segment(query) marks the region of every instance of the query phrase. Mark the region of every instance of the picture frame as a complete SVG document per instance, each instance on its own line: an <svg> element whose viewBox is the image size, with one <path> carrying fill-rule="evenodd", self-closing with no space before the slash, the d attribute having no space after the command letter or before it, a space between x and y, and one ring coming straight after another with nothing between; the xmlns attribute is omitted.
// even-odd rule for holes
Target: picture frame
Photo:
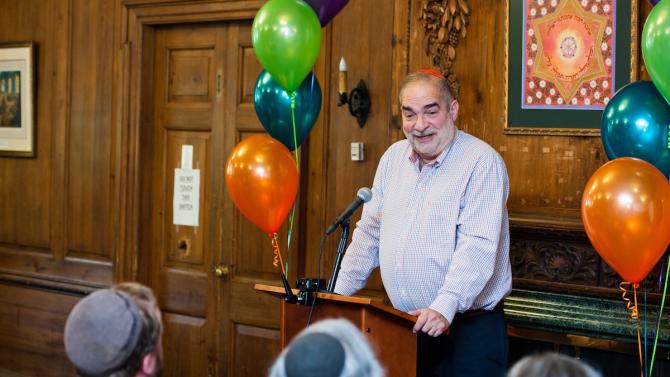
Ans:
<svg viewBox="0 0 670 377"><path fill-rule="evenodd" d="M505 0L506 6L505 35L504 133L515 135L599 136L602 111L618 89L637 79L638 65L638 0Z"/></svg>
<svg viewBox="0 0 670 377"><path fill-rule="evenodd" d="M0 44L0 156L25 157L35 157L34 101L33 84L34 76L34 44L30 42Z"/></svg>

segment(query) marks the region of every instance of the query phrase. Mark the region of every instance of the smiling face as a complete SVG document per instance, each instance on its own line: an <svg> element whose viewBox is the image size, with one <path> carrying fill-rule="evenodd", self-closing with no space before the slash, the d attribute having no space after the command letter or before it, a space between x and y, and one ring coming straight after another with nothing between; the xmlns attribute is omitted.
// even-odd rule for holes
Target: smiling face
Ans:
<svg viewBox="0 0 670 377"><path fill-rule="evenodd" d="M400 97L403 122L403 132L413 149L425 164L434 160L444 151L454 138L456 128L454 123L458 113L458 102L454 100L449 101L441 94L439 78L426 78L409 82L402 88Z"/></svg>

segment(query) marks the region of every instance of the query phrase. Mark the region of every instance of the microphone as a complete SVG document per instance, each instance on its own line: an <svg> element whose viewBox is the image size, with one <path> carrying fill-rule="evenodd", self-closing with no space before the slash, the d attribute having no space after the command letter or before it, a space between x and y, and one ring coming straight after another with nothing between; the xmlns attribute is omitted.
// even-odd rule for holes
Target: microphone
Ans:
<svg viewBox="0 0 670 377"><path fill-rule="evenodd" d="M334 222L328 227L326 231L326 235L329 235L335 231L339 225L348 220L357 209L364 203L370 201L372 197L372 193L370 189L366 187L363 187L358 190L356 198L353 202L338 215Z"/></svg>

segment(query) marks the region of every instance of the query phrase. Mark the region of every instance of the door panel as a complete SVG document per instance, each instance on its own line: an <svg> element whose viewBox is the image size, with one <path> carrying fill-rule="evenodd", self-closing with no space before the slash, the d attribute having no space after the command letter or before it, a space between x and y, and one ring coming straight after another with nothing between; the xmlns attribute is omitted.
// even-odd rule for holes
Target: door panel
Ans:
<svg viewBox="0 0 670 377"><path fill-rule="evenodd" d="M146 280L157 293L164 316L165 375L172 376L265 376L272 361L279 352L279 305L275 298L254 292L253 285L257 282L280 284L277 268L272 265L273 256L270 238L240 214L227 195L224 176L226 160L237 143L245 137L265 133L254 112L253 97L255 81L261 69L251 45L251 21L221 24L166 26L154 29L154 70L152 87L153 109L151 131L146 133L142 147L148 160L143 163L150 178L142 181L151 205L142 206L147 214L146 237L149 257L140 257L139 271L147 275ZM200 171L198 226L173 225L173 202L175 169L180 168L183 145L193 145L193 168Z"/></svg>
<svg viewBox="0 0 670 377"><path fill-rule="evenodd" d="M165 331L164 344L166 352L164 376L205 376L215 371L217 352L217 323L218 281L211 271L218 257L214 249L218 235L212 200L221 186L220 162L213 163L215 139L221 138L222 126L221 96L217 91L217 72L221 69L226 30L222 25L165 27L155 30L153 94L154 102L153 130L150 142L153 153L151 157L151 181L148 185L151 192L149 268L139 268L148 272L149 285L155 290L164 314ZM185 144L193 147L192 169L199 169L198 226L175 225L173 221L173 205L175 169L182 168L182 148Z"/></svg>
<svg viewBox="0 0 670 377"><path fill-rule="evenodd" d="M272 265L273 257L271 239L262 231L246 219L232 204L226 195L226 202L229 209L226 213L223 239L225 245L231 245L225 256L233 266L232 273L228 281L226 295L228 303L224 320L225 334L222 343L227 352L227 376L266 376L269 367L279 351L279 304L275 298L255 292L252 285L257 282L267 282L271 284L280 284L278 270ZM251 23L232 23L228 31L228 52L226 57L225 92L227 96L225 100L226 128L226 146L231 149L244 138L266 133L254 113L253 96L255 81L262 69L254 54L251 41ZM284 228L281 232L281 249L284 254L286 250L286 233Z"/></svg>

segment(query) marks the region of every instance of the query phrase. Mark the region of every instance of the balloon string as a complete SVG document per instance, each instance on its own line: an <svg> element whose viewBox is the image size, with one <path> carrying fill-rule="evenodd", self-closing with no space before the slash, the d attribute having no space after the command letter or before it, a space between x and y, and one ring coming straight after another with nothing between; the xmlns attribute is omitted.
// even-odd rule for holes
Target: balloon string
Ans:
<svg viewBox="0 0 670 377"><path fill-rule="evenodd" d="M292 120L293 148L297 171L300 175L300 149L297 142L297 130L295 117L296 99L297 95L295 91L290 93L291 104L290 102ZM285 271L288 271L288 250L290 250L294 225L295 211L296 211L297 201L294 202L289 218L289 226L287 238L287 256L285 264Z"/></svg>
<svg viewBox="0 0 670 377"><path fill-rule="evenodd" d="M668 283L668 275L670 272L670 254L668 257L668 261L666 264L665 283L664 281L663 293L660 307L656 322L655 331L655 338L654 343L652 349L652 354L651 361L649 369L649 376L652 376L656 351L657 347L658 337L660 330L660 321L664 306L667 291Z"/></svg>
<svg viewBox="0 0 670 377"><path fill-rule="evenodd" d="M640 285L636 284L633 284L634 300L634 305L632 304L630 299L627 296L627 291L626 286L630 285L630 282L621 282L619 286L620 290L622 290L622 297L626 304L627 309L631 311L631 318L637 321L637 334L638 344L639 358L641 370L641 376L644 377L644 367L642 357L642 351L641 342L639 321L639 317L637 303L636 288Z"/></svg>
<svg viewBox="0 0 670 377"><path fill-rule="evenodd" d="M272 236L272 243L274 256L273 261L273 266L276 267L280 267L283 273L285 274L284 264L283 263L279 246L278 238L278 234L275 232Z"/></svg>
<svg viewBox="0 0 670 377"><path fill-rule="evenodd" d="M288 262L289 256L288 251L290 251L292 236L294 224L294 217L297 204L297 201L294 201L294 204L291 210L289 217L289 228L287 234L287 253L285 261L285 270L287 275L288 273L289 268L288 266Z"/></svg>
<svg viewBox="0 0 670 377"><path fill-rule="evenodd" d="M644 376L648 376L648 350L647 319L648 318L647 311L647 290L645 287L644 292L644 313L643 317L644 331L643 335L644 341Z"/></svg>
<svg viewBox="0 0 670 377"><path fill-rule="evenodd" d="M645 377L644 374L644 370L643 355L641 342L640 329L640 325L639 316L637 310L638 307L636 291L639 286L636 282L633 286L634 300L634 305L636 314L637 326L636 324L637 332L638 348L640 365L641 369L641 377Z"/></svg>
<svg viewBox="0 0 670 377"><path fill-rule="evenodd" d="M296 93L295 91L290 94L291 102L291 108L292 122L294 154L296 165L300 172L300 160L298 152L297 133L295 116L296 100Z"/></svg>
<svg viewBox="0 0 670 377"><path fill-rule="evenodd" d="M627 309L631 311L631 318L637 320L639 316L638 317L638 312L637 305L633 305L632 306L631 301L627 296L627 290L626 286L632 284L629 282L625 282L625 281L620 283L619 287L622 292L622 297L626 304Z"/></svg>

